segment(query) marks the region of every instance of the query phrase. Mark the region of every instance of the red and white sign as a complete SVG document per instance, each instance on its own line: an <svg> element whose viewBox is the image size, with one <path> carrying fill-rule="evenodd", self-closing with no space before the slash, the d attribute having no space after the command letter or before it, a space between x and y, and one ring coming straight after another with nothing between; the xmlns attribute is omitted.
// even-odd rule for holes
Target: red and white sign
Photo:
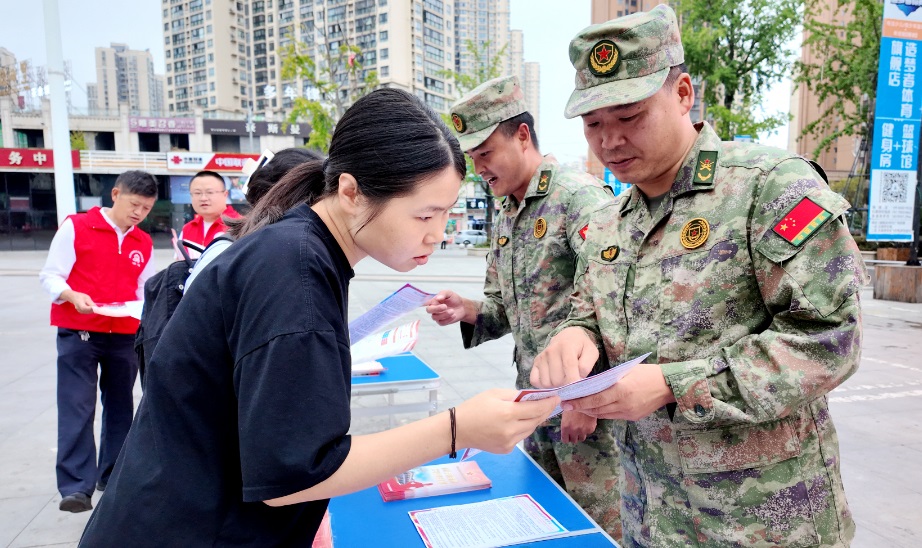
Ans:
<svg viewBox="0 0 922 548"><path fill-rule="evenodd" d="M17 149L0 148L0 168L25 169L33 169L40 168L49 169L54 167L53 152L51 149L39 149L35 148ZM79 151L71 151L72 162L74 168L80 168L80 156Z"/></svg>
<svg viewBox="0 0 922 548"><path fill-rule="evenodd" d="M191 171L195 172L205 170L221 172L240 172L247 159L258 160L260 155L227 153L188 153L172 152L167 154L167 169L172 170Z"/></svg>

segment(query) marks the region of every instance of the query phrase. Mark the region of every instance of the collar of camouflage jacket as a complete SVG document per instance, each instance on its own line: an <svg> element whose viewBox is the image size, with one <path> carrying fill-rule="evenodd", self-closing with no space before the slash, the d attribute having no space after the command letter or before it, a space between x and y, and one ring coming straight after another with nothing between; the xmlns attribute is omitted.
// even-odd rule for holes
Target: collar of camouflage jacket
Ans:
<svg viewBox="0 0 922 548"><path fill-rule="evenodd" d="M555 157L551 154L546 154L542 162L536 170L529 182L526 192L521 203L511 194L502 198L503 209L508 213L516 211L520 204L523 203L534 197L542 198L551 192L551 185L559 165ZM542 175L550 172L545 183L541 182Z"/></svg>
<svg viewBox="0 0 922 548"><path fill-rule="evenodd" d="M717 159L721 145L721 140L711 126L705 122L700 122L694 125L699 135L677 174L670 193L673 199L687 193L713 189L716 178ZM644 203L644 199L636 185L633 185L627 197L621 202L620 211L622 216ZM711 161L709 172L705 171L706 179L699 176L700 170L700 161Z"/></svg>

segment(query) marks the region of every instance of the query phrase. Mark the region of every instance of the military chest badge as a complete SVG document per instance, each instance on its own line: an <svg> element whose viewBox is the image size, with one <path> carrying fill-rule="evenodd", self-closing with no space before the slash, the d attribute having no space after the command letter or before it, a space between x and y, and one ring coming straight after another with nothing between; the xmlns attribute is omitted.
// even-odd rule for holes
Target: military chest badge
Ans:
<svg viewBox="0 0 922 548"><path fill-rule="evenodd" d="M502 236L497 239L497 242L500 247L504 247L509 241L509 238L505 236Z"/></svg>
<svg viewBox="0 0 922 548"><path fill-rule="evenodd" d="M596 76L604 77L613 75L620 62L620 52L616 44L610 40L601 40L593 46L589 58L589 71Z"/></svg>
<svg viewBox="0 0 922 548"><path fill-rule="evenodd" d="M800 246L811 234L815 232L830 218L831 214L808 198L803 198L797 205L786 214L784 218L773 227L773 231L795 246Z"/></svg>
<svg viewBox="0 0 922 548"><path fill-rule="evenodd" d="M458 133L463 133L466 129L466 124L461 116L456 113L451 113L451 119L452 123L455 129Z"/></svg>
<svg viewBox="0 0 922 548"><path fill-rule="evenodd" d="M704 218L696 218L687 222L682 228L680 236L680 240L683 246L687 249L696 249L705 243L709 235L709 224Z"/></svg>
<svg viewBox="0 0 922 548"><path fill-rule="evenodd" d="M539 239L545 235L547 231L547 222L542 216L535 221L534 230L533 232L535 237Z"/></svg>
<svg viewBox="0 0 922 548"><path fill-rule="evenodd" d="M620 248L614 245L604 249L601 253L601 258L605 261L610 262L615 260L619 254Z"/></svg>
<svg viewBox="0 0 922 548"><path fill-rule="evenodd" d="M539 194L545 194L548 192L551 174L551 171L547 170L541 172L539 178L536 191Z"/></svg>
<svg viewBox="0 0 922 548"><path fill-rule="evenodd" d="M587 223L585 226L578 231L579 236L583 239L581 240L586 240L589 226Z"/></svg>
<svg viewBox="0 0 922 548"><path fill-rule="evenodd" d="M718 155L717 151L701 151L697 158L693 180L693 185L711 185L715 169Z"/></svg>

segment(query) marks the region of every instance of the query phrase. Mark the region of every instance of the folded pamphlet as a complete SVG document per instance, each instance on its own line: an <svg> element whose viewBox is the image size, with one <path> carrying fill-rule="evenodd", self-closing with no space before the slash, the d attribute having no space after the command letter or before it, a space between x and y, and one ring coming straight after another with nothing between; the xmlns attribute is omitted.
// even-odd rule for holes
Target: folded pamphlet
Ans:
<svg viewBox="0 0 922 548"><path fill-rule="evenodd" d="M357 374L379 374L385 369L378 364L377 373L367 372L367 368L375 366L361 365L370 362L375 363L379 359L400 354L412 350L418 341L420 320L416 321L367 337L351 346L351 353L353 365L353 376L357 375L356 371L366 371Z"/></svg>
<svg viewBox="0 0 922 548"><path fill-rule="evenodd" d="M476 462L470 461L417 467L379 484L378 489L385 502L464 492L490 488L492 484L490 479L484 474Z"/></svg>

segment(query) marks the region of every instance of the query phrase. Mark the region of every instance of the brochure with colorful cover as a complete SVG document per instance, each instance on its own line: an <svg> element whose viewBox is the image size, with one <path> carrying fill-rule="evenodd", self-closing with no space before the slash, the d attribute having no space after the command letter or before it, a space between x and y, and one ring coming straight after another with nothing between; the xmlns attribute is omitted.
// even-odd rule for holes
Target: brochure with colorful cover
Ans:
<svg viewBox="0 0 922 548"><path fill-rule="evenodd" d="M374 335L354 344L350 347L352 362L357 365L366 362L372 362L385 357L394 356L412 350L418 341L420 321L418 320Z"/></svg>
<svg viewBox="0 0 922 548"><path fill-rule="evenodd" d="M378 489L385 502L471 491L490 488L492 484L490 479L485 475L475 461L469 461L444 464L422 466L396 476L378 485Z"/></svg>

